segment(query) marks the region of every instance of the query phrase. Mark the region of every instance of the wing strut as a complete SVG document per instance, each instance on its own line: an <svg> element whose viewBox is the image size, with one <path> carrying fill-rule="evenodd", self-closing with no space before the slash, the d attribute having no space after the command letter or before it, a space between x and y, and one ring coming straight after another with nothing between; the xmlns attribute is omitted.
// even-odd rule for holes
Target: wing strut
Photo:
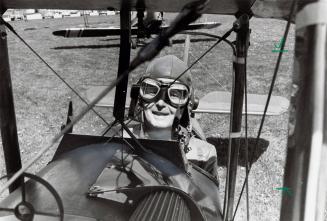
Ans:
<svg viewBox="0 0 327 221"><path fill-rule="evenodd" d="M130 60L130 51L131 47L130 40L130 28L131 24L130 11L130 7L127 0L122 1L122 6L120 14L120 23L121 27L120 38L120 47L119 62L117 78L119 78L123 73L127 71L129 66ZM114 105L113 114L116 119L121 122L124 120L125 107L128 81L128 74L124 76L121 82L117 83L116 89Z"/></svg>
<svg viewBox="0 0 327 221"><path fill-rule="evenodd" d="M7 36L6 30L2 18L0 20L0 86L0 126L4 156L7 170L7 174L13 174L19 170L22 167L18 139L16 121L12 88L9 63L8 57ZM20 186L20 181L16 180L13 184L9 186L10 193Z"/></svg>
<svg viewBox="0 0 327 221"><path fill-rule="evenodd" d="M233 209L236 179L238 160L240 145L241 126L242 118L243 103L244 93L244 77L246 74L246 63L247 51L249 44L249 36L250 32L249 25L249 14L242 14L237 20L234 24L236 33L236 57L234 57L234 63L233 63L235 70L234 75L232 96L231 109L230 132L230 140L228 150L228 156L227 175L225 188L224 211L224 221L228 221L233 220Z"/></svg>

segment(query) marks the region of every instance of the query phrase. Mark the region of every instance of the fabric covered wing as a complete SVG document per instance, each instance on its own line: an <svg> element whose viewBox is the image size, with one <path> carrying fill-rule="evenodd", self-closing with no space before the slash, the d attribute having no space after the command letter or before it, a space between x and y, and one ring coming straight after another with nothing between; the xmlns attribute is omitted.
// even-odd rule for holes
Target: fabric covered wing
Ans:
<svg viewBox="0 0 327 221"><path fill-rule="evenodd" d="M252 10L255 16L266 17L285 18L289 12L290 6L292 2L291 0L218 0L211 0L205 12L211 14L233 14L239 11L247 11L253 4ZM0 6L4 9L28 9L32 8L49 9L75 9L82 10L86 9L95 10L100 10L113 9L120 10L122 0L68 0L70 1L64 0L0 0ZM175 12L179 12L184 5L192 1L193 0L167 0L163 1L159 0L144 0L144 4L147 10L152 11ZM137 1L138 0L129 0L133 10Z"/></svg>
<svg viewBox="0 0 327 221"><path fill-rule="evenodd" d="M231 93L229 92L218 91L214 91L209 93L200 99L199 105L197 109L192 112L197 113L213 113L211 114L220 113L230 113L231 103ZM252 94L248 94L247 98L248 104L248 114L257 115L262 115L264 111L267 99L267 95ZM277 96L272 96L267 111L267 115L278 115L282 114L288 110L289 102L285 97ZM243 114L245 111L245 105L243 105Z"/></svg>

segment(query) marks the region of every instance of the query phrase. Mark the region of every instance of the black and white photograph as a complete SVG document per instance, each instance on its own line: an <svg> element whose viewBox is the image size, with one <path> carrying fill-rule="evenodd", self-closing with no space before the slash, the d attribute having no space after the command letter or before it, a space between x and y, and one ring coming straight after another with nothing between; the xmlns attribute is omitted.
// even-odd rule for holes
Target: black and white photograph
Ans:
<svg viewBox="0 0 327 221"><path fill-rule="evenodd" d="M0 221L210 221L327 221L327 0L56 0L0 0Z"/></svg>

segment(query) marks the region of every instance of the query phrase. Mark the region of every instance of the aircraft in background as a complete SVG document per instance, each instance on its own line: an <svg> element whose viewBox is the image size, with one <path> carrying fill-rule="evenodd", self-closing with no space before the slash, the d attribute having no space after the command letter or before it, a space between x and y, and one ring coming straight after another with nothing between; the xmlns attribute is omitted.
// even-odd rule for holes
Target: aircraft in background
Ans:
<svg viewBox="0 0 327 221"><path fill-rule="evenodd" d="M70 28L63 30L54 31L53 34L56 36L60 36L68 38L81 37L100 37L115 36L119 36L121 32L121 31L120 27L112 26L114 27L102 28ZM218 27L221 23L213 22L206 22L204 23L198 23L187 25L189 26L185 29L187 30L210 29ZM164 25L156 26L150 25L143 30L145 35L145 36L149 37L153 34L158 34L169 27L168 25ZM131 27L131 35L132 35L136 36L140 30L139 29L139 28L135 26Z"/></svg>
<svg viewBox="0 0 327 221"><path fill-rule="evenodd" d="M143 46L146 38L150 38L152 34L153 35L157 35L161 33L165 29L169 28L169 25L165 24L163 17L163 12L153 12L140 10L136 12L136 16L134 12L133 14L134 17L131 22L130 34L134 37L136 37L136 41L132 41L132 48L136 48L138 46ZM69 28L62 30L55 31L52 33L56 36L60 36L68 38L87 37L96 37L119 36L121 33L121 28L116 26L111 27L101 28L96 27L74 28ZM183 30L190 30L211 29L216 28L222 24L215 22L204 22L202 23L196 23L190 24Z"/></svg>
<svg viewBox="0 0 327 221"><path fill-rule="evenodd" d="M103 89L92 102L54 137L50 145L46 146L27 163L22 166L18 143L7 47L1 47L0 116L2 142L7 171L9 180L0 189L0 194L9 188L10 194L0 205L0 218L4 220L57 220L183 220L187 221L210 220L233 220L237 209L233 210L241 127L245 84L247 53L251 33L249 27L251 16L283 18L289 16L284 37L285 41L290 23L295 17L295 0L292 7L288 0L257 1L253 0L234 1L226 0L207 1L173 0L161 1L157 0L132 2L128 1L78 0L0 0L1 9L13 8L78 9L96 10L112 8L120 10L121 21L120 30L126 30L132 27L129 15L131 10L142 8L149 11L180 12L169 28L163 29L160 35L140 49L136 57L130 63L130 36L128 32L120 32L121 39L117 80ZM226 33L217 40L216 44L226 39L232 33L236 32L236 40L233 46L234 77L231 106L231 124L224 207L220 205L219 183L207 173L186 160L185 153L177 142L169 141L136 139L131 132L131 138L111 138L100 136L90 136L68 133L77 122L116 86L113 115L115 119L112 125L118 124L130 133L125 121L125 111L128 77L131 72L141 64L155 57L168 43L170 38L186 29L190 23L198 18L202 13L224 14L235 15L235 22ZM294 96L291 102L290 129L284 185L292 190L294 197L283 195L281 220L323 221L325 199L327 174L323 166L326 158L324 149L326 113L325 85L326 43L326 25L320 18L308 15L324 14L325 5L320 1L299 1L296 19L297 36L296 41L298 53L302 56L295 56L295 69L298 78L294 81ZM59 145L52 160L35 175L26 173L27 169L59 140ZM276 76L285 43L280 46L280 52L274 75ZM253 162L252 158L247 162L245 185ZM6 35L2 34L0 40L2 46L7 44ZM5 30L4 23L10 29L8 24L1 20L1 31ZM270 97L270 91L265 107L265 113Z"/></svg>

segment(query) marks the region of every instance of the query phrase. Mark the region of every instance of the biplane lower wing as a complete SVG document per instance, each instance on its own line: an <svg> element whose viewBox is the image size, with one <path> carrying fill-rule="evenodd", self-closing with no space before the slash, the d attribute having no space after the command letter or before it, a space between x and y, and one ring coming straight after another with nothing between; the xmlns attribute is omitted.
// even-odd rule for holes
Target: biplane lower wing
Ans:
<svg viewBox="0 0 327 221"><path fill-rule="evenodd" d="M114 106L115 91L113 90L112 90L96 104L96 106L101 107L106 107L113 108ZM89 102L91 101L99 95L102 90L106 88L106 86L93 86L86 90L86 97ZM130 95L129 97L130 92L130 88L128 88L126 100L126 106L124 107L128 108L130 103Z"/></svg>
<svg viewBox="0 0 327 221"><path fill-rule="evenodd" d="M230 113L231 101L231 92L214 91L207 94L200 99L198 108L192 112L196 113L208 113L215 114L226 113ZM265 105L267 99L267 95L252 94L248 94L247 98L248 102L248 106L247 108L248 114L255 115L262 115L264 111ZM270 104L267 110L267 115L280 115L288 110L289 102L286 98L279 96L271 96ZM110 93L97 103L96 106L100 107L104 107L113 108L114 102L113 104L115 92L113 91ZM95 86L90 88L86 92L86 97L88 101L91 101L98 96L105 86ZM130 102L130 98L131 97L127 96L126 105L127 109ZM242 112L245 113L244 107ZM130 94L129 90L126 94Z"/></svg>
<svg viewBox="0 0 327 221"><path fill-rule="evenodd" d="M99 37L114 36L118 36L122 33L120 27L109 27L107 28L70 28L63 30L54 31L53 34L57 36L61 36L70 38L75 37ZM186 30L209 29L217 27L221 25L221 23L213 22L207 22L203 23L197 23L188 25L186 29L184 30ZM169 27L170 26L165 25L158 28L150 29L146 29L147 34L158 34L163 30ZM138 29L137 27L131 27L131 35L137 35Z"/></svg>
<svg viewBox="0 0 327 221"><path fill-rule="evenodd" d="M247 12L253 4L252 10L255 16L261 17L280 18L285 18L289 13L292 1L288 0L215 0L211 0L203 13L214 14L234 14L239 11ZM28 9L32 8L45 9L66 9L87 10L104 10L113 9L120 10L122 2L121 0L69 0L71 1L63 0L0 0L0 8L5 9ZM173 0L144 0L145 9L151 11L178 12L183 8L182 7L193 0L181 0L177 1ZM129 0L132 10L135 10L137 0Z"/></svg>
<svg viewBox="0 0 327 221"><path fill-rule="evenodd" d="M231 103L231 92L213 91L201 98L199 104L198 108L193 113L210 113L214 114L221 113L230 113ZM261 115L263 114L267 98L267 95L252 94L248 94L247 97L248 104L247 105L247 110L248 114L255 115ZM286 98L279 96L272 96L267 111L267 115L280 115L288 110L289 102ZM243 105L243 113L245 113L245 105Z"/></svg>

